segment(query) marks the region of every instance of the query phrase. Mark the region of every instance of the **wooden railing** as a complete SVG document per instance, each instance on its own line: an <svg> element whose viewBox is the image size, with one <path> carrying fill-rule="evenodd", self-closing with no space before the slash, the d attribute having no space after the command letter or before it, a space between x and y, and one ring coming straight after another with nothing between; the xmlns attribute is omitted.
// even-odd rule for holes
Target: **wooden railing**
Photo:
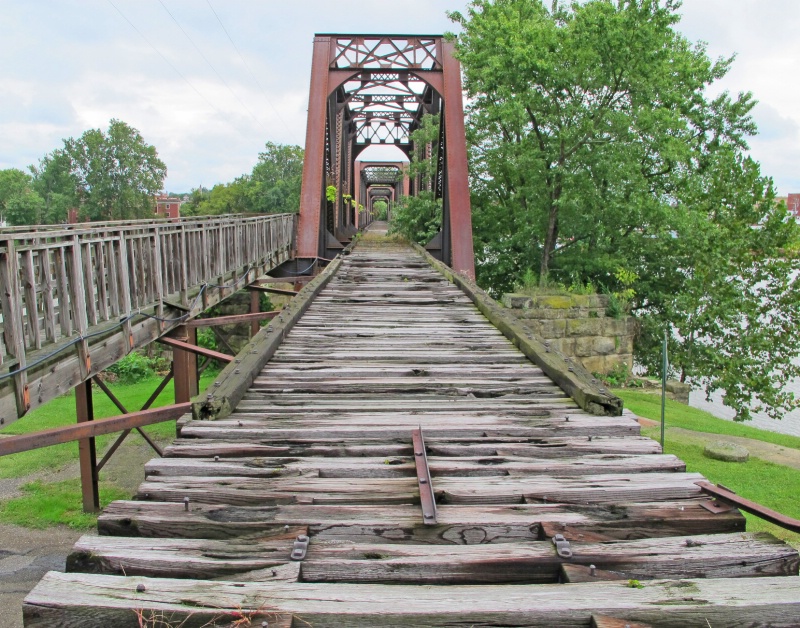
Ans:
<svg viewBox="0 0 800 628"><path fill-rule="evenodd" d="M18 229L0 230L0 325L3 331L0 346L0 427L117 361L132 349L148 343L226 297L291 256L296 216L291 214L261 216L221 216L175 220L156 220L39 227L25 231Z"/></svg>

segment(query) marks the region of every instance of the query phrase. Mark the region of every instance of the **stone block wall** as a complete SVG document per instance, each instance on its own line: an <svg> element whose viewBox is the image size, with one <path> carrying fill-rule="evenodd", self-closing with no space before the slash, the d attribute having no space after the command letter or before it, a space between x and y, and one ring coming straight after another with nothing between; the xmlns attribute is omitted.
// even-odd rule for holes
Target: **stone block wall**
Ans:
<svg viewBox="0 0 800 628"><path fill-rule="evenodd" d="M635 321L632 317L612 318L607 316L608 295L541 295L533 297L519 294L505 294L502 303L533 329L536 334L566 356L577 358L590 372L606 373L623 364L632 370L633 362L633 344L635 332Z"/></svg>

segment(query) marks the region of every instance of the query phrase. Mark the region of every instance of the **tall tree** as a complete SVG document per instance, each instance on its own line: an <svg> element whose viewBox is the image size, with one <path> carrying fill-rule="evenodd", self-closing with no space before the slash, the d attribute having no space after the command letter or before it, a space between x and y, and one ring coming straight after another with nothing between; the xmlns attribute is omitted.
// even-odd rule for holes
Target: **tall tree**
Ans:
<svg viewBox="0 0 800 628"><path fill-rule="evenodd" d="M140 218L151 216L153 212L153 196L162 189L167 170L165 165L158 157L155 147L146 143L139 131L119 120L112 119L106 133L99 129L88 130L78 139L71 138L65 139L63 152L54 153L51 158L54 162L65 155L68 160L70 174L74 182L76 195L82 213L92 220L102 220Z"/></svg>
<svg viewBox="0 0 800 628"><path fill-rule="evenodd" d="M264 213L298 212L304 155L304 150L299 146L278 144L267 141L264 152L259 153L259 159L248 180L249 211Z"/></svg>
<svg viewBox="0 0 800 628"><path fill-rule="evenodd" d="M474 0L465 14L450 15L463 29L456 42L470 100L468 127L473 180L477 268L480 281L499 291L528 268L538 269L541 283L576 275L612 292L621 289L619 276L637 277L633 310L642 323L636 358L646 367L655 368L657 343L665 328L671 328L672 366L681 377L711 391L720 389L741 418L746 418L749 404L763 403L775 417L798 403L780 391L782 382L800 373L790 358L800 353L800 338L786 332L800 322L799 262L787 251L798 236L796 226L775 202L771 183L747 155L747 138L757 131L750 114L755 103L750 94L708 96L710 86L727 73L734 58L710 60L703 44L692 44L674 30L680 5L677 0L592 0L569 3L534 0Z"/></svg>
<svg viewBox="0 0 800 628"><path fill-rule="evenodd" d="M42 222L45 214L45 207L44 202L40 195L33 189L31 176L19 169L8 169L0 171L0 224L6 222L12 225L38 224Z"/></svg>

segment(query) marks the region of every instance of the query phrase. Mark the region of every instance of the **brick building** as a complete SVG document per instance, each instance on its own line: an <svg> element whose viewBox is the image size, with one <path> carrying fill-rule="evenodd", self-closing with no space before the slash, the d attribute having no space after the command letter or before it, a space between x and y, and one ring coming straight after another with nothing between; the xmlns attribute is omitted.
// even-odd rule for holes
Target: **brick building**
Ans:
<svg viewBox="0 0 800 628"><path fill-rule="evenodd" d="M155 213L158 218L165 218L176 219L180 217L180 211L181 199L177 197L170 197L165 194L156 197L156 208Z"/></svg>

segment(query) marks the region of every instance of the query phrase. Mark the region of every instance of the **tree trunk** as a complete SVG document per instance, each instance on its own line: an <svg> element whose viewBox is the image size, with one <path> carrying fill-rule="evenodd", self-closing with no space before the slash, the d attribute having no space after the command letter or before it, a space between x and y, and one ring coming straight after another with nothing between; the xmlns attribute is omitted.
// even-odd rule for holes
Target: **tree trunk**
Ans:
<svg viewBox="0 0 800 628"><path fill-rule="evenodd" d="M558 233L558 207L556 203L552 202L549 209L548 223L544 243L541 260L539 281L541 286L546 286L549 270L550 260L552 253L555 249Z"/></svg>

